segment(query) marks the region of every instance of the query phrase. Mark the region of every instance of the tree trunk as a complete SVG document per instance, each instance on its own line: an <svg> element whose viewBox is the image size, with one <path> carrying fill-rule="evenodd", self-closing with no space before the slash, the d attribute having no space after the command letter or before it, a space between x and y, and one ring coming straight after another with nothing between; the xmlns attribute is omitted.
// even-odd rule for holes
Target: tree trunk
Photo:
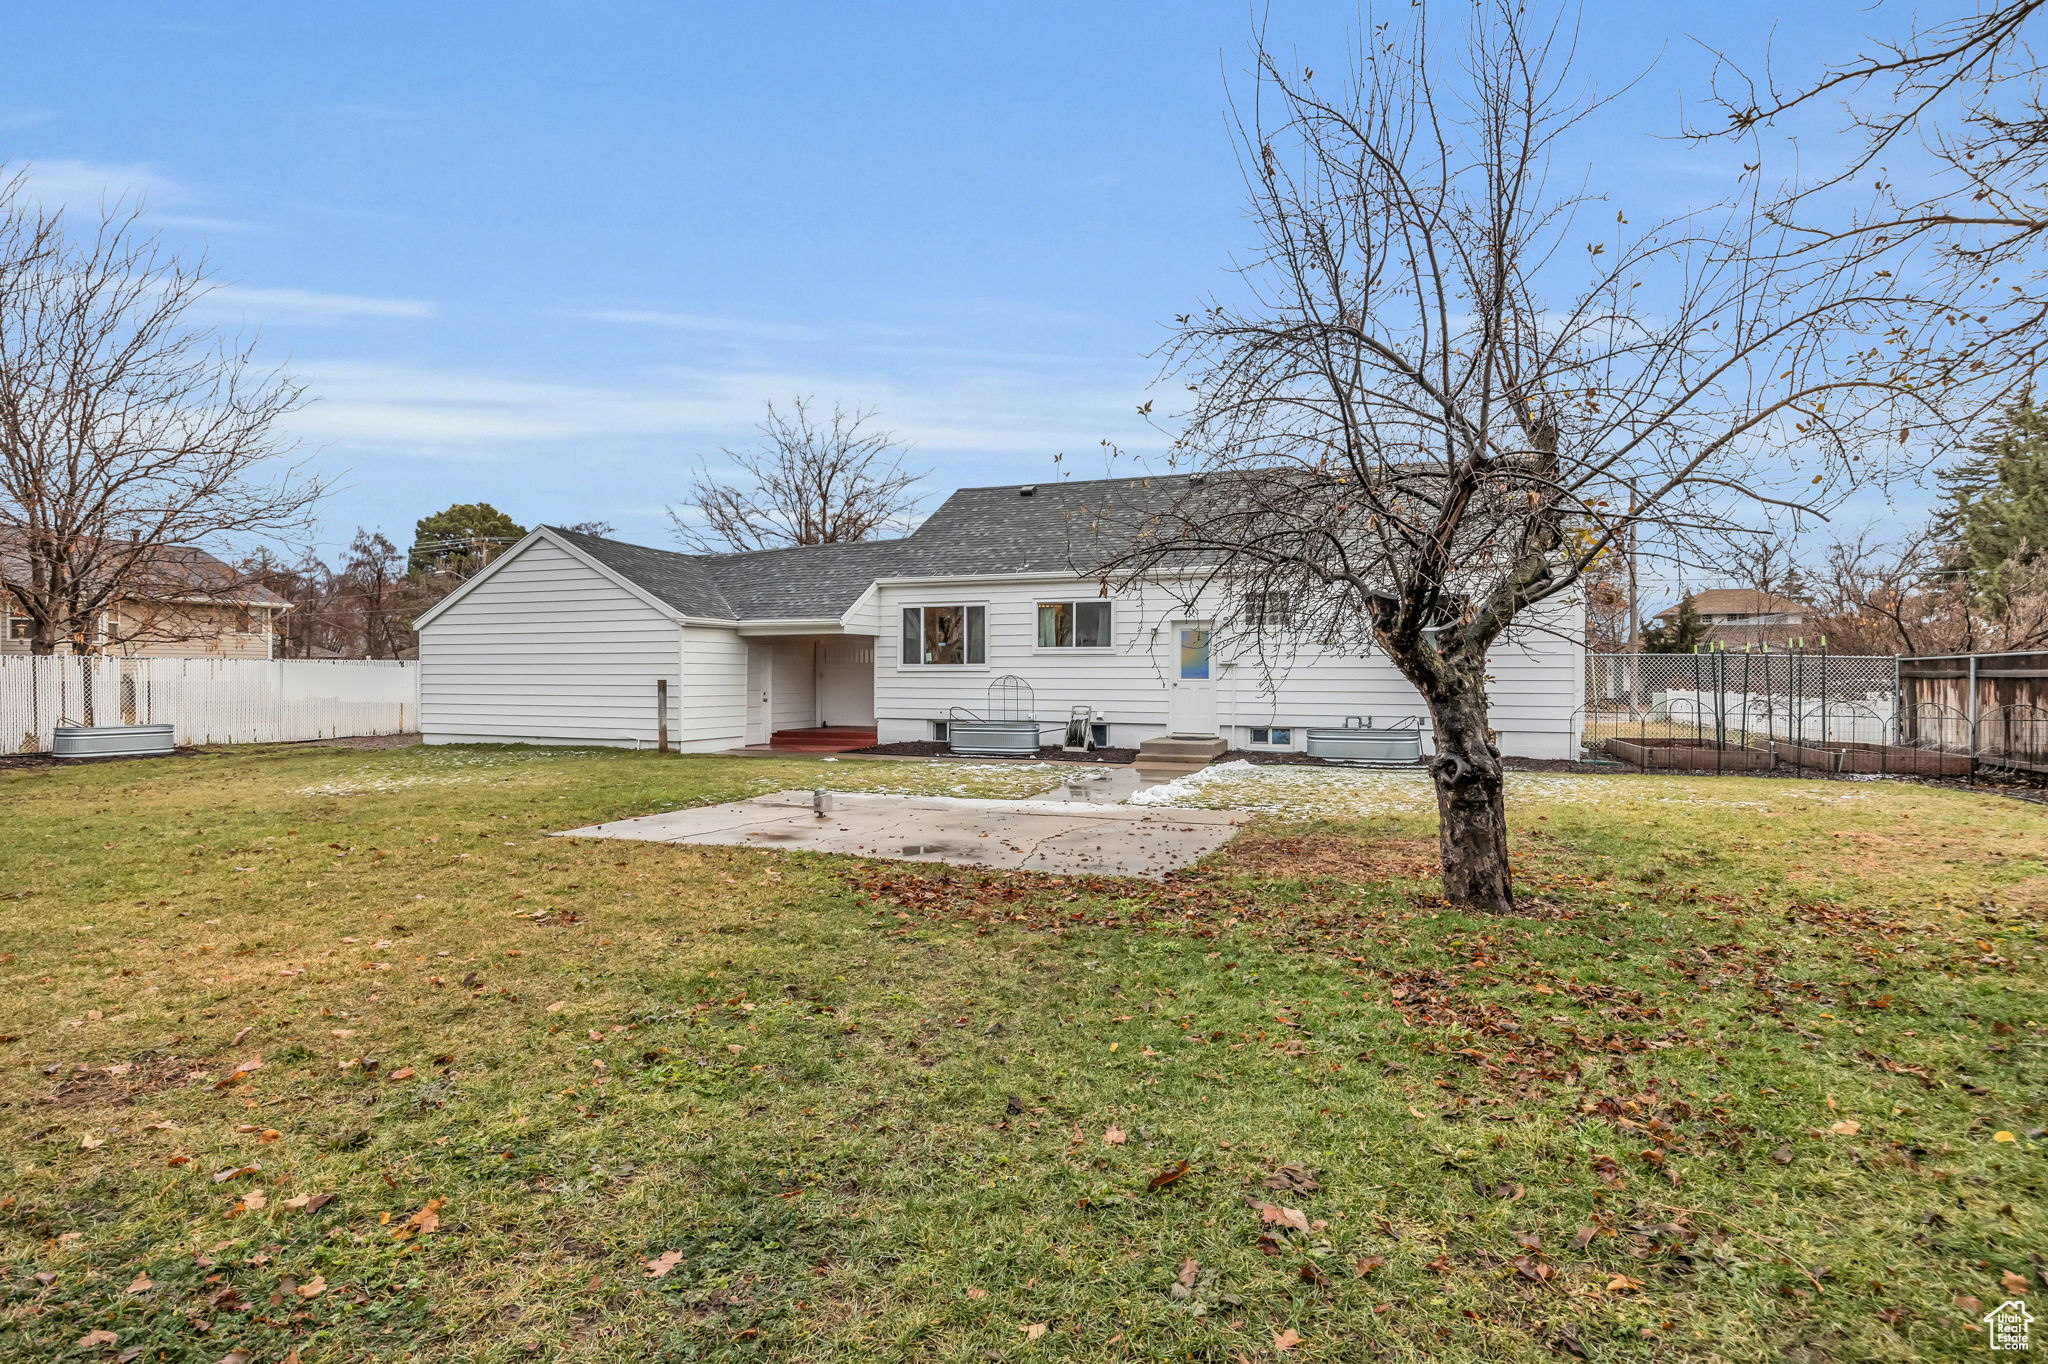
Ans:
<svg viewBox="0 0 2048 1364"><path fill-rule="evenodd" d="M1513 913L1514 905L1509 868L1501 757L1491 740L1481 684L1474 680L1448 687L1429 697L1437 751L1429 767L1439 800L1440 848L1446 898L1455 906L1483 913Z"/></svg>

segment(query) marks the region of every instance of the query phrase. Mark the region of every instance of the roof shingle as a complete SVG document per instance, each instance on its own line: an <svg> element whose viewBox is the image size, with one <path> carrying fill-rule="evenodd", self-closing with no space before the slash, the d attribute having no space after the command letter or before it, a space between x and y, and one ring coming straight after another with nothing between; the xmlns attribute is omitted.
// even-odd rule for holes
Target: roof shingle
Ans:
<svg viewBox="0 0 2048 1364"><path fill-rule="evenodd" d="M684 614L739 621L839 617L879 578L1080 571L1092 560L1092 543L1107 530L1168 507L1188 483L1184 475L960 489L909 535L898 539L782 548L721 555L695 555L629 544L556 527L549 528L615 572Z"/></svg>

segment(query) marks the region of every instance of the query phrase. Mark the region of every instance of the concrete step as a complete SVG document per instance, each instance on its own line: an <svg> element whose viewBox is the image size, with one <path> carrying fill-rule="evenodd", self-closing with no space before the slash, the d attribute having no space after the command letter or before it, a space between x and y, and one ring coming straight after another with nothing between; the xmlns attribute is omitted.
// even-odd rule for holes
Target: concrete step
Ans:
<svg viewBox="0 0 2048 1364"><path fill-rule="evenodd" d="M1156 761L1205 763L1221 756L1228 748L1226 741L1219 736L1199 737L1170 736L1144 740L1138 748L1138 762Z"/></svg>
<svg viewBox="0 0 2048 1364"><path fill-rule="evenodd" d="M1140 759L1134 763L1131 770L1139 777L1147 781L1159 782L1168 781L1203 770L1208 764L1204 762L1192 762L1174 761L1170 762L1150 761Z"/></svg>

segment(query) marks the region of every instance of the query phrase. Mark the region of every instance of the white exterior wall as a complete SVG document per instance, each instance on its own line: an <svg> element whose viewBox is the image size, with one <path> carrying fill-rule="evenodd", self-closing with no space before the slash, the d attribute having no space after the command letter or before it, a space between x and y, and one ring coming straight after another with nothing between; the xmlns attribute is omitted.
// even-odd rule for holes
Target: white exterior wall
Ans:
<svg viewBox="0 0 2048 1364"><path fill-rule="evenodd" d="M771 730L807 728L817 725L816 662L815 644L808 638L775 641L771 646L772 653Z"/></svg>
<svg viewBox="0 0 2048 1364"><path fill-rule="evenodd" d="M547 539L526 544L420 630L420 723L426 743L536 743L652 747L658 738L657 680L668 680L671 737L681 728L680 633L677 622Z"/></svg>
<svg viewBox="0 0 2048 1364"><path fill-rule="evenodd" d="M1035 606L1040 601L1082 599L1096 595L1088 583L961 578L949 584L883 584L861 624L877 631L876 710L880 742L929 739L931 724L957 705L980 713L992 678L1013 673L1033 685L1035 715L1048 722L1062 722L1071 706L1090 705L1108 725L1111 746L1131 746L1168 732L1167 627L1175 619L1202 619L1159 588L1115 598L1112 650L1038 649ZM1247 745L1251 725L1285 725L1294 729L1293 747L1302 748L1307 726L1340 726L1348 716L1423 717L1427 744L1426 709L1419 695L1383 657L1344 657L1309 648L1269 664L1231 652L1220 639L1214 655L1218 730L1234 747ZM1582 654L1574 608L1561 611L1556 635L1530 631L1496 648L1492 662L1492 718L1504 753L1522 757L1565 758L1577 755L1575 717L1580 701ZM900 609L908 605L986 605L988 658L986 666L904 666L900 661Z"/></svg>
<svg viewBox="0 0 2048 1364"><path fill-rule="evenodd" d="M676 743L682 751L715 752L739 747L745 742L745 711L748 643L730 627L690 626L683 629L683 713Z"/></svg>

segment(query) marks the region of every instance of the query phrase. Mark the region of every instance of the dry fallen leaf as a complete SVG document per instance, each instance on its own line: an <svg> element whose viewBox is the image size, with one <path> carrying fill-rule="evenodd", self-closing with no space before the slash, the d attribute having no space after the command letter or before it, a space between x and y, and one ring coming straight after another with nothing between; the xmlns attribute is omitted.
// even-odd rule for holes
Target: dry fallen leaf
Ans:
<svg viewBox="0 0 2048 1364"><path fill-rule="evenodd" d="M1253 1207L1263 1224L1283 1226L1305 1233L1309 1232L1309 1222L1303 1211L1262 1202L1253 1201Z"/></svg>
<svg viewBox="0 0 2048 1364"><path fill-rule="evenodd" d="M416 1073L412 1067L403 1067L390 1073L389 1079L395 1081L404 1080L412 1077Z"/></svg>
<svg viewBox="0 0 2048 1364"><path fill-rule="evenodd" d="M1035 1341L1044 1336L1050 1327L1048 1322L1027 1323L1021 1328L1027 1340Z"/></svg>
<svg viewBox="0 0 2048 1364"><path fill-rule="evenodd" d="M227 1076L214 1084L213 1089L223 1090L240 1082L256 1071L262 1068L263 1062L262 1057L256 1057L242 1063Z"/></svg>
<svg viewBox="0 0 2048 1364"><path fill-rule="evenodd" d="M309 1300L319 1296L326 1291L327 1286L323 1275L317 1273L313 1278L299 1285L295 1291L300 1298Z"/></svg>
<svg viewBox="0 0 2048 1364"><path fill-rule="evenodd" d="M1189 1172L1189 1163L1183 1159L1168 1167L1151 1178L1147 1185L1148 1191L1156 1191L1178 1181Z"/></svg>
<svg viewBox="0 0 2048 1364"><path fill-rule="evenodd" d="M1102 1135L1102 1140L1105 1145L1122 1145L1127 1141L1127 1133L1113 1124L1106 1128Z"/></svg>
<svg viewBox="0 0 2048 1364"><path fill-rule="evenodd" d="M1862 1126L1857 1120L1838 1120L1829 1126L1828 1131L1837 1135L1852 1136L1860 1132Z"/></svg>
<svg viewBox="0 0 2048 1364"><path fill-rule="evenodd" d="M282 1201L280 1206L290 1209L311 1212L317 1211L333 1200L333 1194L302 1194Z"/></svg>
<svg viewBox="0 0 2048 1364"><path fill-rule="evenodd" d="M76 1341L76 1347L87 1348L103 1345L111 1345L117 1343L118 1337L116 1333L102 1329L96 1329L85 1334Z"/></svg>
<svg viewBox="0 0 2048 1364"><path fill-rule="evenodd" d="M1293 1350L1303 1343L1304 1339L1295 1329L1290 1327L1273 1335L1273 1346L1278 1351L1285 1352Z"/></svg>
<svg viewBox="0 0 2048 1364"><path fill-rule="evenodd" d="M105 1145L105 1139L97 1137L89 1132L82 1134L79 1146L81 1150L92 1150L97 1149Z"/></svg>
<svg viewBox="0 0 2048 1364"><path fill-rule="evenodd" d="M1382 1267L1385 1263L1384 1257L1376 1254L1360 1258L1355 1262L1354 1270L1356 1277L1365 1277Z"/></svg>
<svg viewBox="0 0 2048 1364"><path fill-rule="evenodd" d="M1607 1290L1611 1292L1630 1292L1639 1290L1642 1286L1641 1282L1620 1274L1616 1274L1611 1276L1606 1285Z"/></svg>
<svg viewBox="0 0 2048 1364"><path fill-rule="evenodd" d="M2016 1142L2017 1138L2013 1132L2005 1130L2001 1130L1993 1133L1993 1141L2001 1143L2011 1143Z"/></svg>
<svg viewBox="0 0 2048 1364"><path fill-rule="evenodd" d="M987 1294L986 1290L978 1287L973 1287L966 1290L965 1296L970 1300L979 1300L985 1298Z"/></svg>
<svg viewBox="0 0 2048 1364"><path fill-rule="evenodd" d="M1280 1166L1266 1175L1261 1181L1262 1185L1269 1189L1285 1193L1311 1193L1319 1191L1320 1185L1311 1170L1298 1163L1288 1163Z"/></svg>
<svg viewBox="0 0 2048 1364"><path fill-rule="evenodd" d="M662 1278L672 1271L685 1257L681 1251L672 1249L644 1262L645 1266L645 1276L651 1278Z"/></svg>
<svg viewBox="0 0 2048 1364"><path fill-rule="evenodd" d="M244 1175L260 1172L260 1165L252 1164L234 1167L228 1167L214 1172L211 1179L216 1183L222 1183Z"/></svg>
<svg viewBox="0 0 2048 1364"><path fill-rule="evenodd" d="M149 1291L154 1285L145 1272L138 1272L134 1279L125 1291L130 1294L138 1294Z"/></svg>
<svg viewBox="0 0 2048 1364"><path fill-rule="evenodd" d="M420 1211L412 1214L397 1234L401 1236L427 1234L437 1232L440 1222L437 1210L447 1201L442 1197L435 1197L430 1199Z"/></svg>
<svg viewBox="0 0 2048 1364"><path fill-rule="evenodd" d="M2006 1291L2015 1295L2025 1295L2033 1285L2026 1276L2007 1269L2001 1273L2000 1282Z"/></svg>

